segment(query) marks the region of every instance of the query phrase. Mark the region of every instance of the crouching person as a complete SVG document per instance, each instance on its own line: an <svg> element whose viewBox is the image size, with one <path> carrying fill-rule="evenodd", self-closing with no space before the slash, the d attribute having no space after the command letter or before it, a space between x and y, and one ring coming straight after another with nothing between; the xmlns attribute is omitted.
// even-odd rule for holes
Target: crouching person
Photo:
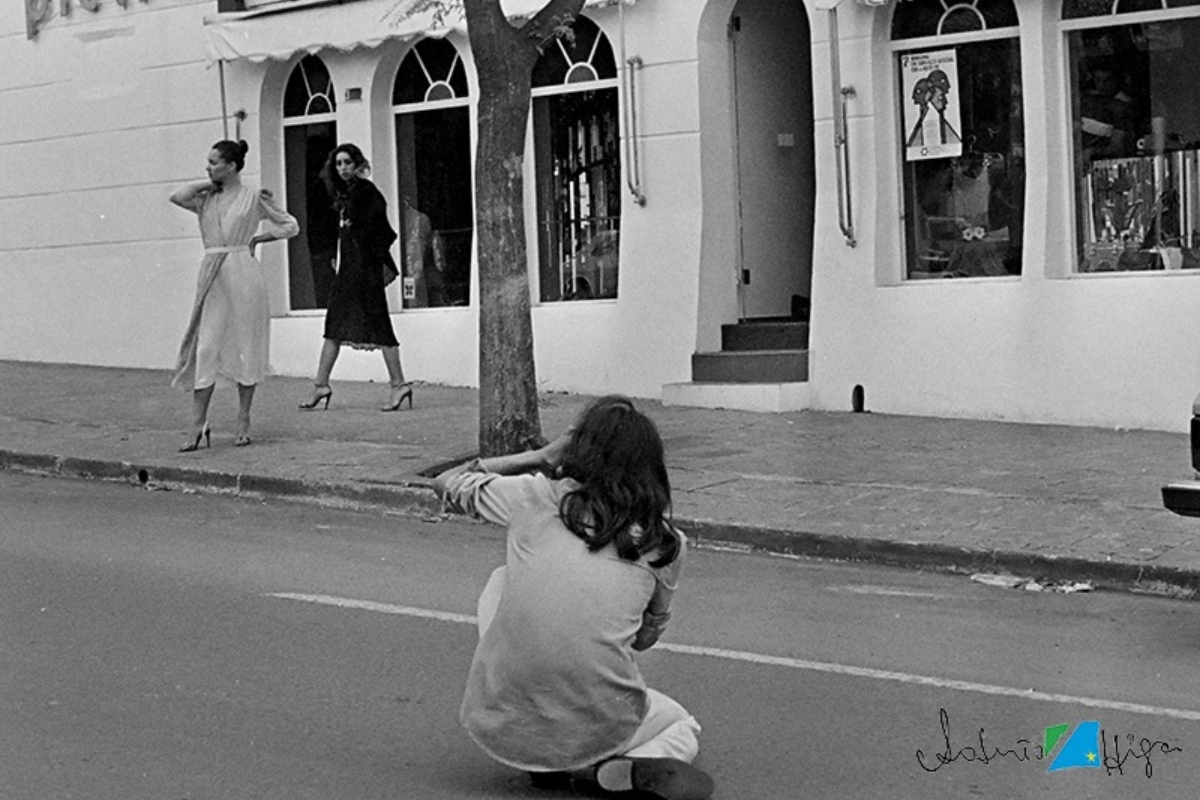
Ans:
<svg viewBox="0 0 1200 800"><path fill-rule="evenodd" d="M478 602L479 637L461 708L461 721L477 744L494 760L530 773L535 784L550 786L586 778L613 792L637 790L668 800L704 800L712 795L713 780L691 764L698 751L699 724L679 703L645 685L633 653L653 647L666 626L686 547L686 538L669 523L670 491L662 442L653 422L622 397L612 396L593 401L570 431L540 450L469 462L439 475L434 487L449 507L508 528L506 565L493 572Z"/></svg>

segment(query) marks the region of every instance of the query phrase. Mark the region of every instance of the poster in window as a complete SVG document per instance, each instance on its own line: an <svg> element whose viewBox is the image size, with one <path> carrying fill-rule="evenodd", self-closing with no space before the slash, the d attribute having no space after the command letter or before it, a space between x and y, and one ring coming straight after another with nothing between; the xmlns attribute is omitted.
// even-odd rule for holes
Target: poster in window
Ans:
<svg viewBox="0 0 1200 800"><path fill-rule="evenodd" d="M961 87L958 79L957 58L955 49L931 52L906 54L900 57L904 106L905 155L908 161L960 156L962 152L960 106L958 98Z"/></svg>

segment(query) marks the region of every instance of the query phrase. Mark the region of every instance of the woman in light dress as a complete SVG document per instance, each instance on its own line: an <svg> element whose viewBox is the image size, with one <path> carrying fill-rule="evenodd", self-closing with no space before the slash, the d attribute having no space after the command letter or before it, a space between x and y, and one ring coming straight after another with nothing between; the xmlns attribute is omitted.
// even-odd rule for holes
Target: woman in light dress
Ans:
<svg viewBox="0 0 1200 800"><path fill-rule="evenodd" d="M299 231L298 223L269 194L243 182L240 176L248 149L247 143L224 140L214 144L207 158L207 179L181 186L170 195L171 202L198 215L205 255L201 263L193 312L180 350L172 386L193 390L193 415L191 431L180 452L196 451L202 438L208 446L212 444L207 412L218 375L238 384L239 408L234 445L250 445L250 411L256 387L267 372L269 357L269 307L262 268L255 255L259 243L294 237ZM266 221L266 231L259 232L260 223Z"/></svg>

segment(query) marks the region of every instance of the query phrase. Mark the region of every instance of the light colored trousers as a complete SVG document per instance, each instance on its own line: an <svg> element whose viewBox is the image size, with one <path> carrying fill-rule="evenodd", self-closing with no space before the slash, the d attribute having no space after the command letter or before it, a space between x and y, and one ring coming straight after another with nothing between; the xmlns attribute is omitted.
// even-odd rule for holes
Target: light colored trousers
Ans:
<svg viewBox="0 0 1200 800"><path fill-rule="evenodd" d="M661 692L647 688L648 704L647 712L639 727L627 743L622 754L631 757L654 758L672 758L691 763L698 753L698 735L701 729L699 723L678 703ZM493 620L503 591L506 567L500 567L493 571L478 601L477 616L479 634L481 638Z"/></svg>

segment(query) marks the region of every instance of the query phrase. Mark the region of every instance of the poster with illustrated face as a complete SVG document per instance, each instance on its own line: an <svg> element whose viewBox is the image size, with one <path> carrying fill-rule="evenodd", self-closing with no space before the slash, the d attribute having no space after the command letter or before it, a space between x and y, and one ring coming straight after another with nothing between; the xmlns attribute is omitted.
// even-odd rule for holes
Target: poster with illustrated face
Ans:
<svg viewBox="0 0 1200 800"><path fill-rule="evenodd" d="M961 86L958 80L957 59L955 49L924 53L904 54L900 56L904 114L905 156L907 161L961 156L962 146L959 94Z"/></svg>

